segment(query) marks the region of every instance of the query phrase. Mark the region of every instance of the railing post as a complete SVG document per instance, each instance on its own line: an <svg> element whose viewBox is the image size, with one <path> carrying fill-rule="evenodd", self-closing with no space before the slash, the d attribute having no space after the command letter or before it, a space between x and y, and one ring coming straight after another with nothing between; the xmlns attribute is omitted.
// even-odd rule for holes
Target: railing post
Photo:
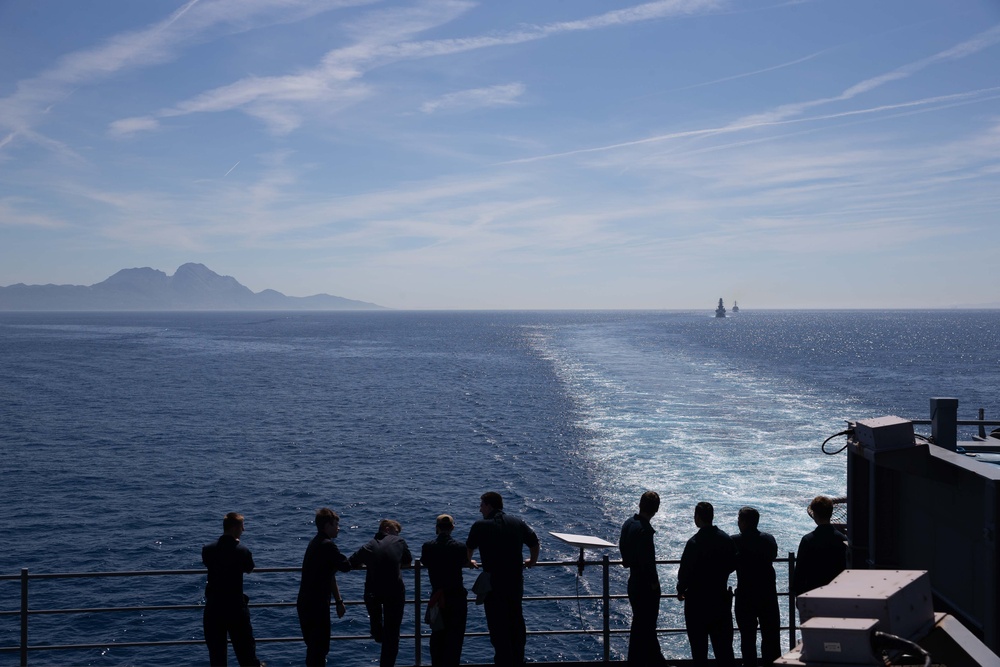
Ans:
<svg viewBox="0 0 1000 667"><path fill-rule="evenodd" d="M422 627L421 623L422 619L421 614L421 562L419 559L414 562L413 570L414 574L414 594L415 616L414 627L415 649L414 666L421 667L421 633Z"/></svg>
<svg viewBox="0 0 1000 667"><path fill-rule="evenodd" d="M609 581L610 561L608 555L604 555L602 561L603 573L602 571L603 630L604 646L603 659L606 664L610 662L611 635L610 628L610 586Z"/></svg>
<svg viewBox="0 0 1000 667"><path fill-rule="evenodd" d="M20 663L21 667L27 667L28 663L28 568L21 568L21 611L20 618L21 622L20 635Z"/></svg>
<svg viewBox="0 0 1000 667"><path fill-rule="evenodd" d="M788 567L788 580L789 620L789 651L793 651L797 644L796 633L796 613L795 596L792 589L792 583L795 566L795 552L789 552L788 557L789 566Z"/></svg>

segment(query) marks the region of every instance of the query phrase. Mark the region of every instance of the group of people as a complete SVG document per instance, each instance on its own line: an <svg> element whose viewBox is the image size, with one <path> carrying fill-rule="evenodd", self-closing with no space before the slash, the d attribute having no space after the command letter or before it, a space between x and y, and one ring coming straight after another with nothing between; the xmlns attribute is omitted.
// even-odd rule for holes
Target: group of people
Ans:
<svg viewBox="0 0 1000 667"><path fill-rule="evenodd" d="M771 665L780 655L780 618L774 562L779 554L774 536L758 529L760 513L752 507L741 507L737 517L738 533L729 535L714 524L714 508L709 502L700 502L694 508L694 523L698 530L686 543L677 576L677 596L684 604L685 625L695 665L707 664L710 641L717 663L725 667L735 664L733 619L735 598L735 621L740 633L742 667L754 667L758 664L757 633L760 628L760 664ZM619 544L623 565L629 569L628 595L633 614L627 657L630 667L663 667L667 662L661 651L656 630L661 596L651 520L660 508L660 498L655 491L647 491L640 497L639 512L623 523ZM801 539L791 583L791 594L798 595L829 583L846 567L847 553L846 537L832 526L833 502L828 496L816 496L809 505L808 512L818 526ZM734 570L738 578L735 594L727 582Z"/></svg>
<svg viewBox="0 0 1000 667"><path fill-rule="evenodd" d="M541 545L536 534L524 521L503 511L503 499L496 491L482 494L479 510L483 518L473 523L464 543L451 536L456 524L449 514L438 515L435 524L436 537L422 545L420 561L427 568L432 590L426 621L431 625L430 652L433 666L455 667L459 665L466 627L468 590L464 586L463 568L482 569L473 590L483 605L496 665L523 665L527 632L522 612L523 570L537 564ZM401 536L402 526L395 520L383 519L375 536L350 556L343 555L334 541L339 532L339 516L329 508L320 508L315 514L316 533L305 550L296 608L306 649L306 666L325 666L331 638L331 603L339 619L347 612L338 586L336 573L365 568L364 603L369 616L371 637L380 645L380 667L393 667L397 656L406 594L400 569L414 560L408 546ZM204 632L211 665L227 665L227 634L240 666L259 666L248 607L248 597L242 592L243 575L255 569L251 551L238 540L246 528L244 516L230 512L223 520L223 536L202 548L202 559L208 570L204 616ZM482 565L472 558L478 549ZM523 559L523 548L528 547L529 558Z"/></svg>
<svg viewBox="0 0 1000 667"><path fill-rule="evenodd" d="M455 520L445 513L435 519L436 538L422 545L420 561L427 568L432 590L425 618L431 627L430 649L433 666L458 666L466 630L468 592L464 586L463 568L481 568L473 556L478 549L483 569L473 588L477 603L483 604L496 666L524 666L527 633L522 608L524 570L538 563L540 544L536 533L521 519L504 513L501 494L489 492L482 494L479 510L483 518L474 522L464 543L454 538ZM724 666L734 664L733 591L728 585L729 575L736 571L735 618L741 637L743 667L755 667L758 626L761 634L761 662L767 666L780 656L779 637L780 617L773 563L778 554L775 537L758 529L759 511L748 506L738 511L738 533L731 536L714 525L714 507L703 501L695 506L694 522L699 531L686 542L677 576L677 596L684 604L685 624L695 664L707 664L710 641L717 661ZM350 556L343 555L334 541L339 533L339 515L325 507L315 513L316 534L305 549L296 608L306 649L306 666L325 666L331 638L331 607L341 618L347 612L335 574L365 567L364 599L372 638L381 645L380 667L395 666L406 594L400 569L414 560L397 521L382 519L375 536ZM229 512L223 520L223 536L202 548L202 560L208 570L203 630L212 665L227 665L227 634L240 666L263 664L258 661L242 575L255 569L251 551L239 541L245 527L243 515ZM632 667L662 667L666 662L659 645L657 625L661 596L651 520L661 507L658 493L646 490L639 500L639 512L623 524L619 544L623 565L629 569L628 594L632 615L627 660ZM828 497L818 496L808 508L818 527L801 539L791 592L797 595L830 582L846 565L846 538L830 525L834 503Z"/></svg>

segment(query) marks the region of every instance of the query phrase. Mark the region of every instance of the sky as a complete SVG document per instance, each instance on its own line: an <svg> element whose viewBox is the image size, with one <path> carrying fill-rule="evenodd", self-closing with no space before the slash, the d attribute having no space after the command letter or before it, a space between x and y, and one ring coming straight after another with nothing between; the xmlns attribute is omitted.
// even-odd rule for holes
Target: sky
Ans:
<svg viewBox="0 0 1000 667"><path fill-rule="evenodd" d="M327 293L401 309L712 309L720 297L745 309L1000 307L1000 0L245 0L0 0L0 283L91 285L124 268L151 267L172 275L179 265L196 261L257 291L275 289L293 297Z"/></svg>

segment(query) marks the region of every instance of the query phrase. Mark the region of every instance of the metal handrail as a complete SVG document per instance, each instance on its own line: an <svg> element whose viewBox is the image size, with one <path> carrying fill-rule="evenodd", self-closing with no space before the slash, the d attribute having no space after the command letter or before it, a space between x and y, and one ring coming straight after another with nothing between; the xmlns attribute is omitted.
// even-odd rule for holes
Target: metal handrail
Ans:
<svg viewBox="0 0 1000 667"><path fill-rule="evenodd" d="M33 580L126 577L206 575L207 569L135 571L42 573L33 574L23 567L19 575L0 575L0 581L21 581L20 609L14 610L0 610L0 616L20 616L20 641L18 646L0 646L0 654L20 652L20 665L27 667L29 653L42 651L95 650L109 647L124 648L201 645L203 640L171 640L78 644L33 645L29 643L29 617L39 615L61 615L95 613L198 610L205 607L200 604L168 605L148 605L117 607L31 609L28 604L29 582ZM610 607L612 601L628 600L627 594L612 594L610 590L610 566L622 563L605 556L600 560L585 561L586 565L602 566L602 588L599 594L564 596L560 595L524 596L524 602L591 600L602 602L602 626L600 630L576 629L527 631L532 636L581 635L600 634L603 638L603 663L611 662L610 647L612 635L628 634L628 628L614 629L610 628ZM414 571L414 595L405 602L414 607L414 633L402 634L400 638L414 641L414 666L421 667L422 640L426 635L422 626L422 607L429 601L421 594L423 565L418 560L403 569ZM789 624L779 629L789 633L789 651L796 645L796 626L794 597L789 592L796 556L790 551L787 558L780 558L775 562L788 564L788 591L778 591L779 597L787 597ZM280 608L295 607L295 602L262 602L249 604L250 608ZM580 560L539 562L535 567L579 567ZM298 567L255 568L254 573L298 573L302 569ZM255 639L257 643L302 642L300 637L264 637ZM333 635L332 641L370 640L369 635ZM677 634L687 632L683 627L657 628L657 634ZM656 560L657 565L679 565L680 561L675 559ZM488 637L488 632L467 632L466 637ZM365 603L361 600L344 600L348 606L360 606ZM677 594L663 594L660 599L677 599Z"/></svg>

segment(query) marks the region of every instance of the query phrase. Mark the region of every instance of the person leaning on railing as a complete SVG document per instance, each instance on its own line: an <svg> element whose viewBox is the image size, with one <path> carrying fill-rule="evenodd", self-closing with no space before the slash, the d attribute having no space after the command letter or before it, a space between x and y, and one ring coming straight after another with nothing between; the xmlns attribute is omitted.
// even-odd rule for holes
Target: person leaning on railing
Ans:
<svg viewBox="0 0 1000 667"><path fill-rule="evenodd" d="M338 618L343 617L346 610L336 579L336 571L347 572L352 568L333 540L339 533L339 516L329 508L322 508L316 511L315 520L317 533L307 547L303 561L300 587L296 605L303 637L307 647L306 660L307 667L324 667L329 650L331 633L330 610L331 596L335 601Z"/></svg>
<svg viewBox="0 0 1000 667"><path fill-rule="evenodd" d="M536 533L521 519L504 513L502 496L496 492L488 492L481 495L480 511L484 519L476 521L470 530L466 543L470 562L475 549L479 549L485 574L490 580L483 604L491 641L494 648L494 664L504 667L519 666L525 664L526 628L523 613L523 570L534 566L538 561L540 544ZM523 546L528 546L530 557L523 560Z"/></svg>
<svg viewBox="0 0 1000 667"><path fill-rule="evenodd" d="M454 539L452 535L455 526L453 517L443 513L436 518L436 539L423 543L420 562L427 569L432 589L426 621L431 628L430 651L432 667L459 667L468 613L467 597L469 591L464 587L463 568L473 567L464 543Z"/></svg>
<svg viewBox="0 0 1000 667"><path fill-rule="evenodd" d="M740 635L741 656L743 667L754 667L757 663L757 631L759 623L761 641L761 661L763 665L770 665L781 655L780 644L780 612L777 593L776 574L772 563L777 559L777 542L771 534L758 530L760 514L755 508L745 506L739 510L737 522L739 532L731 536L737 548L737 588L735 594L735 617Z"/></svg>
<svg viewBox="0 0 1000 667"><path fill-rule="evenodd" d="M202 561L208 570L203 621L204 634L210 658L210 665L227 665L227 634L231 640L239 665L256 667L261 664L255 653L256 646L251 624L247 597L243 592L243 574L252 572L255 566L250 550L239 542L245 527L243 515L231 511L223 518L223 534L214 542L205 545L202 550Z"/></svg>
<svg viewBox="0 0 1000 667"><path fill-rule="evenodd" d="M412 556L404 539L399 536L403 526L395 520L383 519L375 536L348 558L353 568L366 567L364 594L365 605L369 615L371 636L380 646L380 667L394 667L399 647L401 625L405 603L405 587L401 573L401 566L411 564Z"/></svg>
<svg viewBox="0 0 1000 667"><path fill-rule="evenodd" d="M678 599L683 601L686 628L694 664L699 667L708 664L708 646L710 639L717 664L721 667L731 667L734 663L733 638L732 593L728 586L729 575L736 569L736 547L729 535L713 525L714 509L710 502L698 502L693 517L698 531L686 544L682 555L677 582Z"/></svg>
<svg viewBox="0 0 1000 667"><path fill-rule="evenodd" d="M623 566L629 569L628 596L632 612L632 621L630 629L627 658L630 667L660 667L666 663L657 635L657 622L661 598L661 587L657 572L654 539L655 530L651 525L651 520L660 507L660 497L655 491L646 491L640 497L638 513L623 523L619 543Z"/></svg>

